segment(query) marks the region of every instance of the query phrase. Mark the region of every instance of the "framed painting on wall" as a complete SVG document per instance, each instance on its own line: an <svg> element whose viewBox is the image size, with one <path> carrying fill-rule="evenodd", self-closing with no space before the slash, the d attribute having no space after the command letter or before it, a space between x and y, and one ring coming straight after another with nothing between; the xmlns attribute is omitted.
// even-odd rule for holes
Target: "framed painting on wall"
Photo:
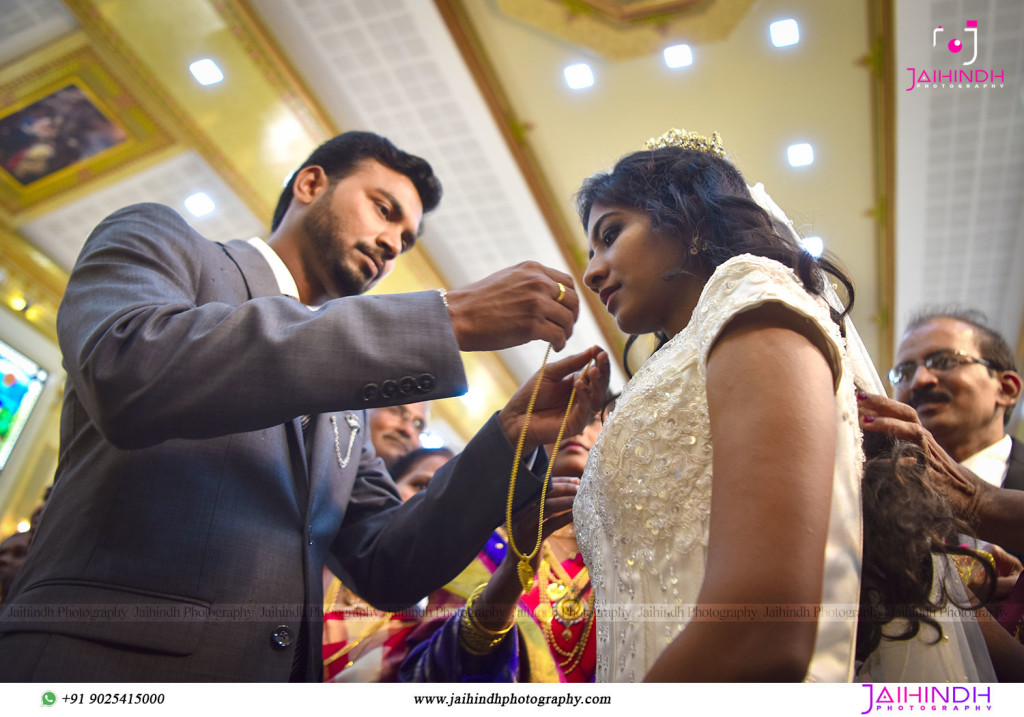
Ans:
<svg viewBox="0 0 1024 717"><path fill-rule="evenodd" d="M0 81L0 207L12 216L171 144L172 139L135 98L106 68L91 48L81 45L55 57L46 56L34 62L31 57L5 72Z"/></svg>
<svg viewBox="0 0 1024 717"><path fill-rule="evenodd" d="M80 85L74 82L27 106L0 119L0 166L23 187L87 160L126 141L129 136L118 123L104 114L97 104Z"/></svg>

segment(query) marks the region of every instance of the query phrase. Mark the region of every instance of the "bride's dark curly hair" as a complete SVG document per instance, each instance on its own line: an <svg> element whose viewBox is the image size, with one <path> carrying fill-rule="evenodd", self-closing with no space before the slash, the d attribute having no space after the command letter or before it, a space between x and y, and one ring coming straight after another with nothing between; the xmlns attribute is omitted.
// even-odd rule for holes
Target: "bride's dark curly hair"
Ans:
<svg viewBox="0 0 1024 717"><path fill-rule="evenodd" d="M853 304L854 292L851 279L831 258L816 258L801 247L789 228L773 217L754 201L739 170L723 157L704 151L674 147L635 152L620 159L611 171L596 174L585 180L576 196L576 207L585 230L594 204L632 209L642 212L649 217L652 229L664 235L676 237L688 247L695 241L700 248L688 266L671 269L668 277L683 271L708 278L724 261L742 254L752 254L772 259L792 268L810 293L823 296L826 288L826 273L835 277L845 288L849 298L843 313L835 312L833 318L840 325ZM626 352L637 337L630 337ZM663 344L667 337L658 336L659 342Z"/></svg>
<svg viewBox="0 0 1024 717"><path fill-rule="evenodd" d="M944 580L933 580L933 554L962 555L981 565L986 575L985 594L977 596L983 604L991 599L997 576L993 565L979 552L957 544L956 535L972 533L969 525L956 516L950 502L928 482L926 460L921 450L911 443L891 441L885 446L873 442L879 434L866 434L866 453L877 452L879 457L867 459L862 485L864 540L856 657L863 661L883 640L908 640L917 636L925 624L934 629L933 645L942 639L943 633L933 614L951 603L962 609L976 609L969 605L958 605L946 589ZM897 618L904 618L899 624L892 621Z"/></svg>

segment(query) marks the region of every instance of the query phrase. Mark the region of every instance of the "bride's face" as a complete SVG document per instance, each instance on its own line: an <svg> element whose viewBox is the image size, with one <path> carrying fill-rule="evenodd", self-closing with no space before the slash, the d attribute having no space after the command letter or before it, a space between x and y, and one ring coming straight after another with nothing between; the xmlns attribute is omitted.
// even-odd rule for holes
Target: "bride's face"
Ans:
<svg viewBox="0 0 1024 717"><path fill-rule="evenodd" d="M684 329L704 283L692 274L679 272L686 264L686 245L678 238L654 232L646 214L632 209L594 204L591 210L587 231L590 248L590 260L584 275L585 284L600 297L606 308L615 318L620 330L630 334L641 334L659 330L671 336Z"/></svg>

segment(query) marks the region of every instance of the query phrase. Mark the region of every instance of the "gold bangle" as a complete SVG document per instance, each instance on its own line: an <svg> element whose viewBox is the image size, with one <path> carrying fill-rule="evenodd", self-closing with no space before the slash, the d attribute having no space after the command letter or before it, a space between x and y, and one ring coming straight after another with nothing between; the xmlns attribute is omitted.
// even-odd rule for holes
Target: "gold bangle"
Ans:
<svg viewBox="0 0 1024 717"><path fill-rule="evenodd" d="M473 609L475 607L475 603L486 587L486 582L476 588L467 601L466 606L465 615L474 628L476 630L493 637L503 636L509 632L513 626L515 620L505 627L498 630L493 630L486 627L475 617Z"/></svg>
<svg viewBox="0 0 1024 717"><path fill-rule="evenodd" d="M473 614L473 607L476 600L487 585L482 583L473 593L467 601L460 620L459 640L460 644L464 649L472 654L480 656L487 655L493 652L511 630L514 625L514 620L506 627L496 631L483 626Z"/></svg>

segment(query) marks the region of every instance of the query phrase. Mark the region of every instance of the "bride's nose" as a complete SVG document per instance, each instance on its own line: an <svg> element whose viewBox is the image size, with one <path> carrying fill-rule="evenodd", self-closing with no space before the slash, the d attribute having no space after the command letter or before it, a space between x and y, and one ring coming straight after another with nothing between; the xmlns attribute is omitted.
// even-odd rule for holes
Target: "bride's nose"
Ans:
<svg viewBox="0 0 1024 717"><path fill-rule="evenodd" d="M604 262L596 254L590 258L583 276L585 285L591 290L596 293L600 292L600 287L607 275L607 268Z"/></svg>

